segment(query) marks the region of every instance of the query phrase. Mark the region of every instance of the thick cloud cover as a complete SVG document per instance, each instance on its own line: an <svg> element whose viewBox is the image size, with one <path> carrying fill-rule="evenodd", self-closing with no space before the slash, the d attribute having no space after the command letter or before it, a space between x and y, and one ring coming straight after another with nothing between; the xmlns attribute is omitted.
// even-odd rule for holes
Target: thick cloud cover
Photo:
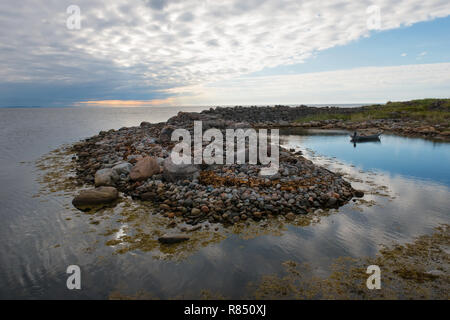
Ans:
<svg viewBox="0 0 450 320"><path fill-rule="evenodd" d="M178 88L202 84L243 75L268 67L303 62L315 52L347 43L370 34L366 24L370 16L366 8L375 4L381 8L381 29L385 30L449 15L450 4L447 0L361 1L236 0L219 1L215 0L114 0L106 1L90 0L72 1L50 0L21 0L20 2L1 1L0 9L0 105L54 102L68 102L98 99L163 99L174 93ZM80 6L82 19L80 30L70 30L66 28L67 7L73 4Z"/></svg>

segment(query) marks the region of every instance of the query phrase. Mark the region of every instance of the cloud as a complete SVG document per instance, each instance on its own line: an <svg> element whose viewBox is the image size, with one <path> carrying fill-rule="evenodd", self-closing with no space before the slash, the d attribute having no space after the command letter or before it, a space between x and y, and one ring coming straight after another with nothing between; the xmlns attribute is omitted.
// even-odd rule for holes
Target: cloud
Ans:
<svg viewBox="0 0 450 320"><path fill-rule="evenodd" d="M16 91L25 90L29 83L37 83L49 93L54 86L63 87L65 91L86 85L102 89L95 94L89 90L78 92L78 100L106 100L123 99L123 95L131 96L132 100L165 99L162 95L167 89L198 85L223 79L230 79L269 67L303 62L318 51L346 44L354 40L371 35L367 25L368 15L365 10L374 3L370 1L338 1L256 0L204 1L184 0L112 0L107 2L98 0L75 0L70 3L80 6L82 18L80 30L67 30L66 25L68 4L57 0L22 0L20 6L10 1L1 1L0 6L0 29L9 31L0 33L0 89L14 85ZM397 1L379 0L377 4L381 10L381 31L449 15L450 3L444 0L423 1L419 0ZM71 94L59 96L60 101L74 101ZM0 97L0 105L14 101L14 96L7 101ZM35 93L27 97L31 100L39 96Z"/></svg>
<svg viewBox="0 0 450 320"><path fill-rule="evenodd" d="M425 64L383 67L363 67L354 69L291 75L284 75L257 77L235 79L205 86L194 86L185 88L169 89L170 93L178 95L171 102L180 105L191 105L274 104L283 103L287 104L306 103L338 103L385 102L389 100L405 100L417 98L430 97L450 98L441 94L450 92L450 63L438 63L434 64Z"/></svg>

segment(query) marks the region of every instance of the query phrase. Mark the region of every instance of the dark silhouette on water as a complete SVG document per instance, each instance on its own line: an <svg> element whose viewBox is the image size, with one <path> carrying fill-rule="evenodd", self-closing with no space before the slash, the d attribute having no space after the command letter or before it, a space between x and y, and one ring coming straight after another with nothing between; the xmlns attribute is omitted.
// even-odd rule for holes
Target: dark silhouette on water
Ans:
<svg viewBox="0 0 450 320"><path fill-rule="evenodd" d="M376 134L372 135L364 136L358 135L356 131L350 136L351 138L351 143L352 141L355 149L357 143L372 142L380 142L380 137L381 133Z"/></svg>
<svg viewBox="0 0 450 320"><path fill-rule="evenodd" d="M362 136L364 135L358 135L356 131L355 131L351 137L351 141L354 142L374 141L379 141L381 133L376 134L372 135Z"/></svg>

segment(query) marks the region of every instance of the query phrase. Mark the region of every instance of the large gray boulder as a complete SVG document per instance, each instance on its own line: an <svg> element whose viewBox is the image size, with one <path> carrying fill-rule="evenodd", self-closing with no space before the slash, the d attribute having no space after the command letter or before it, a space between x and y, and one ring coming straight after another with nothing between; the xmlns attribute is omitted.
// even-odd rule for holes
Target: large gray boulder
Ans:
<svg viewBox="0 0 450 320"><path fill-rule="evenodd" d="M200 169L199 165L187 164L174 164L170 156L164 160L163 167L163 174L164 178L168 181L172 181L173 182L179 180L192 179L199 173Z"/></svg>
<svg viewBox="0 0 450 320"><path fill-rule="evenodd" d="M125 162L118 164L113 167L112 169L119 175L123 174L128 175L133 167L131 163Z"/></svg>
<svg viewBox="0 0 450 320"><path fill-rule="evenodd" d="M116 171L111 168L105 168L107 169L102 169L97 171L95 174L95 185L96 187L105 186L115 186L116 183L120 178Z"/></svg>
<svg viewBox="0 0 450 320"><path fill-rule="evenodd" d="M112 187L98 187L98 188L86 190L81 191L73 200L72 203L76 208L82 209L88 206L93 206L111 203L118 198L119 194L116 188Z"/></svg>

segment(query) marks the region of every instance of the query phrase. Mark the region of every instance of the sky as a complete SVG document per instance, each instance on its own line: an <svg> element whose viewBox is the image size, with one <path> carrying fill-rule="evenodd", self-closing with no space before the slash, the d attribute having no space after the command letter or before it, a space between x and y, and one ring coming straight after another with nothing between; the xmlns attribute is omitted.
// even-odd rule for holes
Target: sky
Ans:
<svg viewBox="0 0 450 320"><path fill-rule="evenodd" d="M107 1L91 0L22 0L0 2L0 106L149 106L303 104L376 103L433 97L450 98L450 2L446 0L371 1L315 0L111 0Z"/></svg>

